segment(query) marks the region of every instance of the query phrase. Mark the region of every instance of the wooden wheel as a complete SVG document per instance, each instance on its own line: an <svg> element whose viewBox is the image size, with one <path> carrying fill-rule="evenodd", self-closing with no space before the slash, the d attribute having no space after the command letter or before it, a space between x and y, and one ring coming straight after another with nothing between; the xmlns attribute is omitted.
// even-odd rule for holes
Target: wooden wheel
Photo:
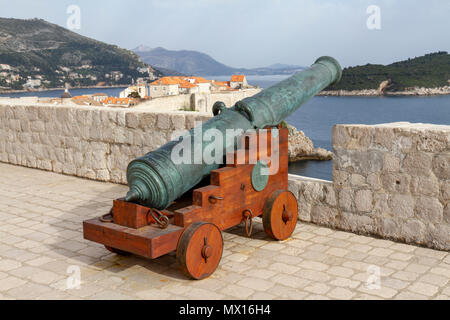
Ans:
<svg viewBox="0 0 450 320"><path fill-rule="evenodd" d="M223 240L221 231L217 226L211 223L200 222L196 222L187 227L182 234L178 242L176 254L177 260L183 272L188 276L194 279L200 280L209 276L215 271L219 264L222 256L223 248Z"/></svg>
<svg viewBox="0 0 450 320"><path fill-rule="evenodd" d="M105 245L105 248L109 251L118 255L125 256L127 256L131 254L130 252L129 254L129 252L118 249Z"/></svg>
<svg viewBox="0 0 450 320"><path fill-rule="evenodd" d="M296 226L298 214L298 205L295 196L290 191L278 190L273 192L265 204L263 212L263 226L267 235L277 240L285 240L292 234Z"/></svg>

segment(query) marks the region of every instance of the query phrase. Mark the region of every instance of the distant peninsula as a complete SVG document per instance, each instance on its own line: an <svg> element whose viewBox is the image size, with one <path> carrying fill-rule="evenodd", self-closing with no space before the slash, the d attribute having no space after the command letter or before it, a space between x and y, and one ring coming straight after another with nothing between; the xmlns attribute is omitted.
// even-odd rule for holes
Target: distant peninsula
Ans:
<svg viewBox="0 0 450 320"><path fill-rule="evenodd" d="M325 89L320 95L343 96L366 96L389 95L405 95L409 96L418 95L437 95L450 94L450 55L444 51L432 53L387 65L381 65L369 64L362 66L349 67L344 69L341 81Z"/></svg>
<svg viewBox="0 0 450 320"><path fill-rule="evenodd" d="M305 69L303 66L291 65L277 63L269 66L257 68L237 68L228 66L218 61L206 54L198 51L188 50L169 50L161 47L152 48L142 45L131 50L139 55L143 61L157 68L162 71L167 75L180 75L227 76L235 74L256 75L290 75Z"/></svg>

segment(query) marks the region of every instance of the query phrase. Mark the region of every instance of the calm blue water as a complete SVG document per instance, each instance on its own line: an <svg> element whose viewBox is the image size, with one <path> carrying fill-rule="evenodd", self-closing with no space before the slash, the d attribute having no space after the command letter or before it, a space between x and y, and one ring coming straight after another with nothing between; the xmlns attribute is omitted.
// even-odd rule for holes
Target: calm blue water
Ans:
<svg viewBox="0 0 450 320"><path fill-rule="evenodd" d="M402 121L441 124L450 124L450 96L434 96L432 97L315 97L290 116L287 121L298 129L303 131L314 142L315 146L331 150L331 135L332 127L336 124L373 124ZM289 172L301 175L323 179L331 180L332 161L303 161L289 165ZM258 85L262 88L266 88L286 78L286 76L248 76L248 82L253 85ZM111 96L118 96L122 88L113 88L109 89L70 89L72 96L98 92L103 92ZM11 94L4 94L0 95L14 97L25 96L58 97L62 94L63 90L54 91ZM229 80L229 76L205 77L209 79L213 78L222 81Z"/></svg>
<svg viewBox="0 0 450 320"><path fill-rule="evenodd" d="M316 147L322 147L328 150L332 150L331 139L331 132L334 124L374 124L403 121L419 123L450 124L450 96L419 97L314 97L288 118L287 122L302 130L314 143ZM305 161L291 164L288 170L292 173L323 179L331 180L332 161Z"/></svg>

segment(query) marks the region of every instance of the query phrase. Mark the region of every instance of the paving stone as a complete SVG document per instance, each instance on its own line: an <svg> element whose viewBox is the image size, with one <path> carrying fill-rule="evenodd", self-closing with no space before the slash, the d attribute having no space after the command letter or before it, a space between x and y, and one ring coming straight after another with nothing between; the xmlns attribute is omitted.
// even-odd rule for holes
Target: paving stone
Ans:
<svg viewBox="0 0 450 320"><path fill-rule="evenodd" d="M329 291L330 289L331 288L327 285L323 283L312 283L304 288L304 290L312 293L322 295Z"/></svg>
<svg viewBox="0 0 450 320"><path fill-rule="evenodd" d="M292 274L298 271L300 268L298 267L283 263L273 263L273 264L269 266L269 270L271 270L280 273Z"/></svg>
<svg viewBox="0 0 450 320"><path fill-rule="evenodd" d="M242 286L233 284L231 284L220 290L220 292L231 297L239 299L246 299L250 296L255 292L254 290L247 287Z"/></svg>
<svg viewBox="0 0 450 320"><path fill-rule="evenodd" d="M422 276L422 277L418 279L418 281L434 285L440 287L446 286L448 283L450 279L449 278L444 276L438 275L431 273L429 273Z"/></svg>
<svg viewBox="0 0 450 320"><path fill-rule="evenodd" d="M294 288L298 289L303 288L310 283L310 281L303 278L298 277L290 275L282 274L276 274L271 280L277 283L281 284L285 286Z"/></svg>
<svg viewBox="0 0 450 320"><path fill-rule="evenodd" d="M390 299L394 297L398 292L398 291L392 288L390 288L386 286L381 285L380 288L373 289L369 289L365 284L361 286L360 286L358 290L367 294L378 296L384 299Z"/></svg>
<svg viewBox="0 0 450 320"><path fill-rule="evenodd" d="M438 287L424 282L415 282L408 288L410 291L424 295L430 297L434 295L438 292Z"/></svg>
<svg viewBox="0 0 450 320"><path fill-rule="evenodd" d="M250 277L246 277L238 282L237 284L240 285L259 291L264 291L270 289L274 284L275 283L266 280Z"/></svg>
<svg viewBox="0 0 450 320"><path fill-rule="evenodd" d="M7 259L3 259L1 260L0 261L0 271L8 271L19 268L21 265L21 263L13 260Z"/></svg>
<svg viewBox="0 0 450 320"><path fill-rule="evenodd" d="M355 296L355 293L348 289L342 288L335 288L328 292L327 296L333 299L339 299L346 300L350 299Z"/></svg>
<svg viewBox="0 0 450 320"><path fill-rule="evenodd" d="M6 278L0 280L0 287L3 292L5 292L9 290L10 289L18 287L26 283L27 281L18 278L16 277L10 276Z"/></svg>

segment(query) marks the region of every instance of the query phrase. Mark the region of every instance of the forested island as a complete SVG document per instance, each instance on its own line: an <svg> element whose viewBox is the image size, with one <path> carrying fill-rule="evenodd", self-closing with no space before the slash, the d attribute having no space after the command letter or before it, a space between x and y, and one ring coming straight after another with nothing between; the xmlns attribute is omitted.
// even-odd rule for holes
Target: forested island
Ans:
<svg viewBox="0 0 450 320"><path fill-rule="evenodd" d="M450 93L449 81L450 77L450 56L446 51L441 51L386 65L367 64L363 66L358 66L345 68L340 82L329 87L321 95L374 95L385 94L390 95L400 94L409 95L446 94Z"/></svg>

